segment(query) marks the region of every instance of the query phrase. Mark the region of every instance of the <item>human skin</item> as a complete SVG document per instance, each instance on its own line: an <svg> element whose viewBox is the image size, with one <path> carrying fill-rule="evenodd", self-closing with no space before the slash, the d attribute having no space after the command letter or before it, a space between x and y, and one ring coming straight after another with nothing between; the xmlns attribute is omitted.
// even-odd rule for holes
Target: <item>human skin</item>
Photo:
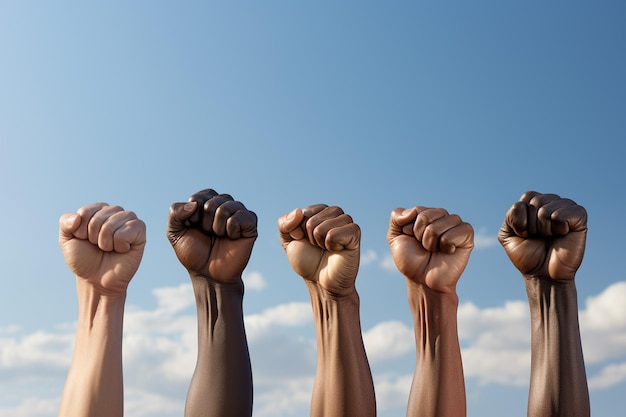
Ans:
<svg viewBox="0 0 626 417"><path fill-rule="evenodd" d="M463 222L458 215L450 214L444 209L418 206L408 209L398 208L392 211L387 237L395 264L400 272L406 277L408 288L408 298L413 317L416 346L416 364L407 409L407 417L460 417L466 415L466 402L464 380L457 326L458 297L456 291L456 285L467 264L473 245L474 232L470 224Z"/></svg>
<svg viewBox="0 0 626 417"><path fill-rule="evenodd" d="M190 384L184 413L185 417L237 417L252 416L253 389L251 365L244 325L242 304L244 292L242 273L248 262L257 236L257 215L227 194L219 194L210 188L193 194L187 203L180 202L171 204L166 233L178 259L187 270L191 279L197 305L198 329L198 355L195 370Z"/></svg>
<svg viewBox="0 0 626 417"><path fill-rule="evenodd" d="M318 356L317 370L310 411L312 417L344 416L349 417L367 417L376 415L376 406L373 382L363 343L360 322L359 297L355 287L360 257L360 228L340 207L318 204L295 210L279 218L278 223L281 243L292 267L304 280L309 292L315 324Z"/></svg>
<svg viewBox="0 0 626 417"><path fill-rule="evenodd" d="M105 203L95 203L81 208L75 213L64 214L59 221L59 243L69 269L75 274L79 309L73 358L64 389L59 410L58 417L122 417L123 412L122 336L124 307L127 288L141 261L146 241L145 225L133 212L124 210L118 206L110 206Z"/></svg>
<svg viewBox="0 0 626 417"><path fill-rule="evenodd" d="M531 318L531 371L528 408L528 417L553 417L558 416L581 417L590 416L590 404L579 328L576 285L574 278L584 256L587 228L587 214L585 209L569 199L562 198L555 194L542 194L530 191L524 194L507 212L498 237L511 261L523 276L528 296Z"/></svg>

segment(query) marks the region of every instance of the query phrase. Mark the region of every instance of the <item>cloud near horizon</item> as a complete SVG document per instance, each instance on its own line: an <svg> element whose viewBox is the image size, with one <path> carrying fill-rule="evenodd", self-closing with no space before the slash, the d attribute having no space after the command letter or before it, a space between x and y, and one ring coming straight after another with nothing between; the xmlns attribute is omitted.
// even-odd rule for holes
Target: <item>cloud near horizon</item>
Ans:
<svg viewBox="0 0 626 417"><path fill-rule="evenodd" d="M124 336L124 370L127 414L139 417L167 417L181 413L196 357L196 320L191 284L154 289L153 294L157 302L155 309L144 309L133 306L127 306ZM255 416L288 416L306 414L315 373L316 353L311 311L308 303L295 302L277 305L245 317L255 381ZM16 326L0 328L0 417L41 417L55 414L71 358L74 338L74 326L66 323L49 330L25 333ZM475 382L481 384L497 384L522 387L527 385L530 359L530 335L528 310L526 301L509 301L498 307L481 308L470 302L460 304L458 313L459 336L468 388ZM590 389L599 391L626 382L626 282L617 282L598 294L585 300L579 314L586 362ZM405 406L412 375L412 369L400 373L388 371L376 372L386 363L401 360L411 363L414 353L413 331L410 324L399 321L386 321L364 330L363 336L370 362L373 366L378 406L381 411Z"/></svg>

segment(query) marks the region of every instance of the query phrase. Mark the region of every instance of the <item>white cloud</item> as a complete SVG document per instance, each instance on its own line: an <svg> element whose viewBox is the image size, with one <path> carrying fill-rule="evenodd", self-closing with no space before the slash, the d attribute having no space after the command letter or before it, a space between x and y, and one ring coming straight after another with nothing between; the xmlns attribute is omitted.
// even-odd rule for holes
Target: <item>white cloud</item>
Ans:
<svg viewBox="0 0 626 417"><path fill-rule="evenodd" d="M528 384L530 367L530 350L518 349L511 348L505 349L495 349L491 347L475 345L462 350L462 352L465 378L476 378L481 384L494 383L516 386L523 386Z"/></svg>
<svg viewBox="0 0 626 417"><path fill-rule="evenodd" d="M384 269L395 272L397 272L397 268L391 254L386 254L383 258L380 263L380 266Z"/></svg>
<svg viewBox="0 0 626 417"><path fill-rule="evenodd" d="M246 332L249 340L254 340L260 336L269 328L273 326L299 326L307 323L312 322L312 312L310 303L300 302L291 302L293 303L282 304L265 310L259 314L246 315L244 319L246 328Z"/></svg>
<svg viewBox="0 0 626 417"><path fill-rule="evenodd" d="M588 298L585 303L585 309L580 312L580 324L584 350L585 358L588 363L598 363L610 358L622 357L626 351L626 282L618 282L606 288L603 292L596 296Z"/></svg>
<svg viewBox="0 0 626 417"><path fill-rule="evenodd" d="M408 352L414 350L414 334L413 329L398 321L389 321L378 324L363 334L363 337L369 361L374 363L401 356Z"/></svg>
<svg viewBox="0 0 626 417"><path fill-rule="evenodd" d="M459 306L458 315L458 328L459 338L462 342L466 340L472 343L478 343L482 345L489 345L497 348L509 346L522 347L529 347L528 339L530 332L528 304L522 301L508 301L501 307L487 308L482 310L470 302L463 303Z"/></svg>
<svg viewBox="0 0 626 417"><path fill-rule="evenodd" d="M397 375L393 373L383 373L374 375L374 382L375 386L377 407L379 411L389 410L395 408L406 409L408 398L413 377L412 373L410 374Z"/></svg>
<svg viewBox="0 0 626 417"><path fill-rule="evenodd" d="M158 310L163 312L174 313L184 310L194 305L194 296L192 286L191 284L182 284L176 287L165 287L153 289L152 293L157 300Z"/></svg>
<svg viewBox="0 0 626 417"><path fill-rule="evenodd" d="M0 380L13 379L15 383L35 371L39 372L43 375L57 375L69 366L70 361L73 350L74 335L70 333L63 333L59 334L41 331L37 331L24 336L16 335L0 338Z"/></svg>
<svg viewBox="0 0 626 417"><path fill-rule="evenodd" d="M185 399L183 395L176 399L166 395L162 392L152 392L140 389L134 386L125 387L125 415L136 417L165 417L178 416L183 414Z"/></svg>
<svg viewBox="0 0 626 417"><path fill-rule="evenodd" d="M360 260L361 265L367 265L377 260L378 256L376 252L375 251L370 249L371 250L368 250L363 253L361 253Z"/></svg>
<svg viewBox="0 0 626 417"><path fill-rule="evenodd" d="M11 326L1 327L0 328L0 335L3 334L14 334L20 331L20 326L14 325L9 325Z"/></svg>
<svg viewBox="0 0 626 417"><path fill-rule="evenodd" d="M254 415L260 417L277 417L287 415L308 415L314 380L314 375L309 375L304 377L285 379L273 379L271 388L266 388L257 393L257 388L255 384L255 401Z"/></svg>
<svg viewBox="0 0 626 417"><path fill-rule="evenodd" d="M45 399L29 397L25 397L21 402L13 406L0 406L0 417L48 417L57 414L60 399Z"/></svg>
<svg viewBox="0 0 626 417"><path fill-rule="evenodd" d="M140 417L167 417L181 414L196 357L196 321L193 295L189 283L180 286L155 289L156 308L150 310L128 305L125 318L124 351L124 372L126 395L126 414ZM245 317L255 382L255 416L291 416L307 414L315 372L317 352L310 303L293 303L278 305ZM37 417L55 414L71 358L75 325L63 324L51 330L26 333L16 326L5 327L0 333L0 417ZM530 320L526 301L511 301L492 308L481 308L470 302L460 305L458 313L459 332L466 378L484 384L527 386L530 372ZM626 382L626 282L618 282L599 294L586 300L580 314L582 335L586 361L598 371L588 374L591 390L605 389ZM374 375L379 411L405 407L412 378L412 369L398 373L390 371L386 361L391 364L408 363L411 368L414 360L414 339L412 327L399 321L386 321L369 328L363 335L370 362L379 370Z"/></svg>
<svg viewBox="0 0 626 417"><path fill-rule="evenodd" d="M246 290L255 290L259 291L265 288L267 284L261 273L254 271L250 272L244 272L242 279L243 279Z"/></svg>
<svg viewBox="0 0 626 417"><path fill-rule="evenodd" d="M618 364L612 364L607 366L597 374L588 379L588 384L590 389L604 389L620 383L626 380L626 362Z"/></svg>
<svg viewBox="0 0 626 417"><path fill-rule="evenodd" d="M474 240L474 244L476 249L482 249L498 245L498 240L496 234L488 234L485 228L480 228L476 234L475 232Z"/></svg>
<svg viewBox="0 0 626 417"><path fill-rule="evenodd" d="M459 306L458 317L459 338L462 344L462 354L465 378L475 378L481 383L495 383L518 386L527 384L530 365L530 331L528 307L526 302L519 301L509 302L500 307L480 309L472 303L464 303Z"/></svg>

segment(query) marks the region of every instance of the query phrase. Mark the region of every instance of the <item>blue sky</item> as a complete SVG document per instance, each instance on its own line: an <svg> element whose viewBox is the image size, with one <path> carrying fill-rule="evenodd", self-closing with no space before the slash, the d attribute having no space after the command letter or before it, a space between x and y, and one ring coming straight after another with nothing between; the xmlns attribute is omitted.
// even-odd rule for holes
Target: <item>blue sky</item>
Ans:
<svg viewBox="0 0 626 417"><path fill-rule="evenodd" d="M74 283L57 246L58 216L88 203L104 201L135 211L148 226L148 243L141 267L129 287L124 343L126 414L135 417L179 417L195 358L195 309L187 278L163 234L169 205L207 187L232 195L258 214L260 234L246 272L247 289L244 306L254 372L256 416L306 416L315 367L314 332L305 287L289 266L278 241L276 218L296 207L319 203L341 206L362 228L362 262L358 279L364 336L375 380L380 417L403 416L414 363L413 340L404 280L391 264L385 236L391 209L416 205L444 207L474 225L477 244L459 284L459 324L470 416L525 416L529 368L529 320L523 283L495 238L507 208L526 190L556 193L573 199L589 210L587 253L577 276L582 334L594 417L616 417L626 405L626 283L620 234L626 231L622 140L626 134L625 6L619 2L426 2L278 2L240 3L153 1L96 5L77 2L0 2L0 214L3 236L0 245L0 417L36 417L55 415L71 356L76 308Z"/></svg>

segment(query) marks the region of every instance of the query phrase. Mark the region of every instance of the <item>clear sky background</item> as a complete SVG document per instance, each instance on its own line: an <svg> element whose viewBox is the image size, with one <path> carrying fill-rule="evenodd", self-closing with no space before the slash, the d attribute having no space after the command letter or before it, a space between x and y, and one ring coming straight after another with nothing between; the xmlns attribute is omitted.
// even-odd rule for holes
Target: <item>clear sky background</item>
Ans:
<svg viewBox="0 0 626 417"><path fill-rule="evenodd" d="M444 207L474 225L477 244L459 284L459 328L465 372L469 417L525 417L530 361L529 314L522 280L495 238L507 208L527 190L556 193L582 204L589 212L587 251L577 277L582 335L594 417L621 417L626 406L626 282L624 269L626 93L626 7L623 2L372 2L107 2L106 6L80 2L0 2L0 293L0 417L55 416L72 353L77 306L74 282L57 245L58 216L92 202L105 201L134 211L148 226L148 242L143 261L129 289L125 322L124 357L126 415L133 417L180 417L196 354L195 307L187 276L163 234L169 205L207 187L230 194L258 214L260 234L246 272L245 315L254 373L256 417L307 416L315 365L314 331L308 296L301 279L291 270L277 238L276 218L294 208L320 202L340 206L362 227L362 260L357 285L360 294L364 337L375 380L379 417L404 416L414 361L414 342L404 279L393 267L385 237L391 209L417 205Z"/></svg>

